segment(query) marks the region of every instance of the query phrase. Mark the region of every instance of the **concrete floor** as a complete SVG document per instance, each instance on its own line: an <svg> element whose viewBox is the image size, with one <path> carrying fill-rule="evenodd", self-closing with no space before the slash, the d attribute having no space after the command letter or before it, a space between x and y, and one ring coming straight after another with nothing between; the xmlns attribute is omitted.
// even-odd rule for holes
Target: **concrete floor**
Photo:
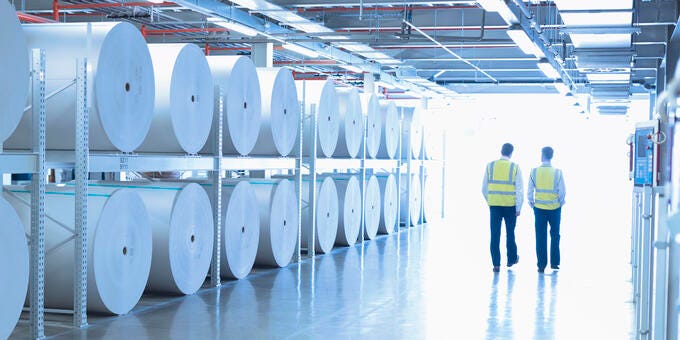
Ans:
<svg viewBox="0 0 680 340"><path fill-rule="evenodd" d="M351 248L337 248L330 254L282 269L258 269L244 280L227 282L219 289L204 289L194 296L166 298L148 296L128 315L117 317L91 317L89 327L83 330L70 330L67 319L49 313L46 334L59 339L86 338L121 339L208 339L215 338L250 339L328 339L361 337L377 339L398 338L411 339L434 338L471 339L618 339L633 338L632 306L629 302L631 284L624 279L628 267L625 262L606 268L594 266L575 266L579 261L564 257L562 272L548 272L542 275L536 273L533 254L523 254L519 264L511 270L503 267L499 274L492 274L485 241L487 231L479 231L476 237L461 239L449 225L439 224L410 230ZM18 338L25 338L27 322L22 320L14 335Z"/></svg>

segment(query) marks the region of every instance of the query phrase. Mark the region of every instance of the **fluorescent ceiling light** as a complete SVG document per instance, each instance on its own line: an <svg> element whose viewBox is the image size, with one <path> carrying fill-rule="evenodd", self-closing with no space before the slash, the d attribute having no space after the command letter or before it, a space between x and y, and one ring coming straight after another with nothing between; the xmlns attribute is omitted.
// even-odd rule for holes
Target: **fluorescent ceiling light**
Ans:
<svg viewBox="0 0 680 340"><path fill-rule="evenodd" d="M304 55L309 57L314 58L319 56L319 53L315 51L305 47L300 46L300 45L290 43L286 43L282 45L284 49L286 49L296 53Z"/></svg>
<svg viewBox="0 0 680 340"><path fill-rule="evenodd" d="M220 18L208 17L207 21L217 25L239 33L244 35L254 37L260 32L254 29L236 22L225 20Z"/></svg>
<svg viewBox="0 0 680 340"><path fill-rule="evenodd" d="M546 57L542 51L538 46L527 34L522 28L517 25L514 25L507 30L507 33L513 41L525 54L534 55L539 58Z"/></svg>
<svg viewBox="0 0 680 340"><path fill-rule="evenodd" d="M164 2L166 0L146 0L149 2L156 4L160 4Z"/></svg>
<svg viewBox="0 0 680 340"><path fill-rule="evenodd" d="M477 0L477 3L485 10L489 12L496 12L505 20L507 24L514 24L519 23L518 19L512 11L506 4L504 0Z"/></svg>
<svg viewBox="0 0 680 340"><path fill-rule="evenodd" d="M363 70L360 68L356 66L345 64L340 64L338 66L347 70L351 72L358 73L363 73Z"/></svg>
<svg viewBox="0 0 680 340"><path fill-rule="evenodd" d="M560 78L559 74L552 65L547 60L543 59L544 60L540 60L537 64L538 68L549 78L553 79Z"/></svg>
<svg viewBox="0 0 680 340"><path fill-rule="evenodd" d="M555 3L560 10L602 10L631 9L633 6L633 0L554 0Z"/></svg>
<svg viewBox="0 0 680 340"><path fill-rule="evenodd" d="M630 73L592 73L586 75L590 82L630 82Z"/></svg>

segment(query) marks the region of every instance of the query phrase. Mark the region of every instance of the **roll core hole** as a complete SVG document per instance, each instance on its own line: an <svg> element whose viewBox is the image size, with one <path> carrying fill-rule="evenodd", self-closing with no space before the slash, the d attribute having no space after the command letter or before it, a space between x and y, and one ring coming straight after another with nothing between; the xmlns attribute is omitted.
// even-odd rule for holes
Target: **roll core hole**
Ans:
<svg viewBox="0 0 680 340"><path fill-rule="evenodd" d="M190 239L192 243L195 242L195 235L191 235Z"/></svg>
<svg viewBox="0 0 680 340"><path fill-rule="evenodd" d="M287 113L287 109L284 109L283 112L284 115L288 114Z"/></svg>
<svg viewBox="0 0 680 340"><path fill-rule="evenodd" d="M122 252L124 256L127 255L127 247L124 246L122 250Z"/></svg>
<svg viewBox="0 0 680 340"><path fill-rule="evenodd" d="M194 103L195 101L195 97L193 94L191 97L191 102Z"/></svg>
<svg viewBox="0 0 680 340"><path fill-rule="evenodd" d="M245 226L242 226L242 230L241 228L242 233L245 233Z"/></svg>
<svg viewBox="0 0 680 340"><path fill-rule="evenodd" d="M131 87L129 82L126 82L125 85L125 91L128 92L130 91Z"/></svg>
<svg viewBox="0 0 680 340"><path fill-rule="evenodd" d="M284 227L285 226L287 225L287 221L285 219L283 222Z"/></svg>
<svg viewBox="0 0 680 340"><path fill-rule="evenodd" d="M326 120L331 121L331 117L330 116L326 118L328 119Z"/></svg>
<svg viewBox="0 0 680 340"><path fill-rule="evenodd" d="M327 218L330 218L330 214L329 211L326 215Z"/></svg>
<svg viewBox="0 0 680 340"><path fill-rule="evenodd" d="M244 102L244 106L243 104L245 110L246 108L247 110L247 102Z"/></svg>

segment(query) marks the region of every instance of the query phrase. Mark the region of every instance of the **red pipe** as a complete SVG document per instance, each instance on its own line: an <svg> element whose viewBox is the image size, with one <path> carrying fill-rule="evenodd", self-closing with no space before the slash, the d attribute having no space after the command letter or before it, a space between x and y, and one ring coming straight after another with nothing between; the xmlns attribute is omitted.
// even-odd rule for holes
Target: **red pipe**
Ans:
<svg viewBox="0 0 680 340"><path fill-rule="evenodd" d="M59 20L59 7L58 0L53 0L52 9L52 19L56 22L60 21Z"/></svg>
<svg viewBox="0 0 680 340"><path fill-rule="evenodd" d="M210 52L211 48L209 44L207 42L205 45L204 51L205 49L205 55L208 56L210 55Z"/></svg>
<svg viewBox="0 0 680 340"><path fill-rule="evenodd" d="M89 9L100 8L123 7L141 7L164 6L176 6L176 4L172 2L154 3L146 1L134 2L112 3L86 4L76 4L62 5L58 5L57 0L54 0L54 4L53 7L57 5L57 9Z"/></svg>
<svg viewBox="0 0 680 340"><path fill-rule="evenodd" d="M50 19L45 18L17 11L17 16L22 22L33 23L53 23L54 21Z"/></svg>
<svg viewBox="0 0 680 340"><path fill-rule="evenodd" d="M140 29L140 31L143 37L146 39L147 35L146 25L142 25Z"/></svg>

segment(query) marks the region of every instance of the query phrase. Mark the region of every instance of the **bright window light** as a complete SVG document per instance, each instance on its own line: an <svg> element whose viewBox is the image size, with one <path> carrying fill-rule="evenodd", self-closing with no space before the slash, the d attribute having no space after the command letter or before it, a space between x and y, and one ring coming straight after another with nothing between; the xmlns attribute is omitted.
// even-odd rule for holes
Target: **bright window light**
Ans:
<svg viewBox="0 0 680 340"><path fill-rule="evenodd" d="M226 20L219 18L208 17L207 21L214 24L228 29L239 33L244 35L253 37L260 33L256 30L247 26L231 21Z"/></svg>
<svg viewBox="0 0 680 340"><path fill-rule="evenodd" d="M288 43L286 43L282 45L284 49L286 49L296 53L304 55L309 57L314 58L319 56L319 53L308 48L300 46L300 45Z"/></svg>
<svg viewBox="0 0 680 340"><path fill-rule="evenodd" d="M509 7L505 3L503 0L477 0L477 3L485 10L489 12L496 12L505 20L507 24L514 24L519 23L518 19Z"/></svg>
<svg viewBox="0 0 680 340"><path fill-rule="evenodd" d="M527 34L521 27L516 25L507 29L507 33L516 45L525 53L530 55L534 55L539 58L546 57L542 51L536 44Z"/></svg>
<svg viewBox="0 0 680 340"><path fill-rule="evenodd" d="M554 85L555 88L560 94L565 95L566 95L571 92L569 87L565 84L561 82L556 82Z"/></svg>
<svg viewBox="0 0 680 340"><path fill-rule="evenodd" d="M149 2L156 4L160 4L164 2L166 0L146 0Z"/></svg>
<svg viewBox="0 0 680 340"><path fill-rule="evenodd" d="M633 0L564 0L554 0L555 3L560 10L606 10L629 9L633 8Z"/></svg>
<svg viewBox="0 0 680 340"><path fill-rule="evenodd" d="M630 81L630 73L592 73L586 75L590 82L626 82Z"/></svg>
<svg viewBox="0 0 680 340"><path fill-rule="evenodd" d="M537 63L538 68L549 78L553 79L560 78L560 75L552 65L551 63L544 59Z"/></svg>
<svg viewBox="0 0 680 340"><path fill-rule="evenodd" d="M347 70L351 72L358 73L363 73L363 70L357 66L345 64L340 64L338 66Z"/></svg>

